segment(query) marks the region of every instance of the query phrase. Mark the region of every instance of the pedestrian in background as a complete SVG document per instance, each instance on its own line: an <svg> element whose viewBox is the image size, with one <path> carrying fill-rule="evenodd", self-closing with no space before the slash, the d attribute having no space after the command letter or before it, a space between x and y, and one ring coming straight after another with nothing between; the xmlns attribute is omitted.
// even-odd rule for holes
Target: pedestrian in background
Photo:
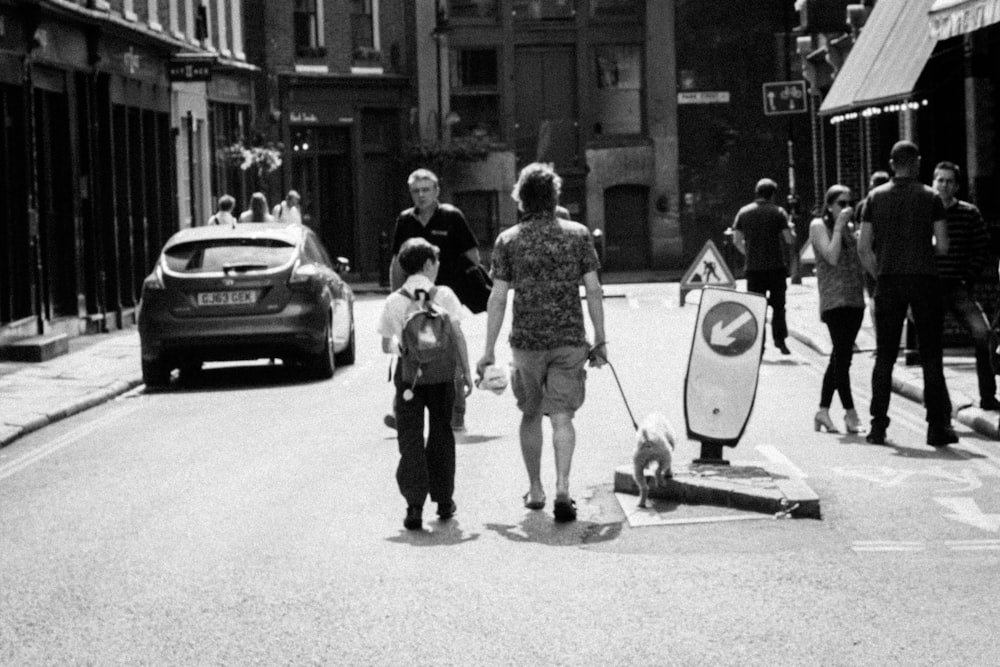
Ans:
<svg viewBox="0 0 1000 667"><path fill-rule="evenodd" d="M852 222L853 212L850 188L839 184L830 187L826 192L824 209L811 221L809 233L816 258L817 285L819 296L820 318L827 326L833 346L822 382L819 409L814 418L815 431L825 428L829 433L838 433L829 413L834 393L838 394L845 413L844 422L847 433L859 433L860 421L854 405L850 376L855 340L860 329L864 314L863 272L857 250L857 242Z"/></svg>
<svg viewBox="0 0 1000 667"><path fill-rule="evenodd" d="M477 375L482 378L486 368L495 364L495 345L504 321L509 291L513 290L513 318L509 342L513 353L511 386L522 415L519 430L521 450L529 481L529 489L523 498L526 509L543 509L546 498L540 472L543 441L543 415L550 418L556 469L556 494L553 513L557 523L576 520L576 506L570 494L569 479L576 438L573 419L585 398L585 363L598 368L606 362L603 297L598 274L599 262L590 232L583 224L554 217L562 181L549 164L534 163L522 168L512 194L521 212L519 222L497 236L492 257L493 286L487 308L487 328L485 350L477 365ZM587 342L579 290L581 279L585 287L587 308L595 339L592 349Z"/></svg>
<svg viewBox="0 0 1000 667"><path fill-rule="evenodd" d="M458 293L456 287L465 277L465 269L468 264L460 262L463 257L477 265L480 260L477 240L470 228L463 213L456 207L439 201L440 190L438 177L428 169L417 169L408 176L407 183L414 206L400 213L396 220L393 235L390 280L391 289L395 290L400 287L405 277L398 260L398 254L404 242L415 237L423 238L440 249L440 268L436 284L448 286ZM465 381L460 375L456 375L456 396L451 424L455 431L465 431L466 396L467 388L458 384ZM384 423L391 428L395 428L395 415L389 414L384 417Z"/></svg>
<svg viewBox="0 0 1000 667"><path fill-rule="evenodd" d="M396 474L399 489L408 504L403 526L409 530L421 530L423 504L428 495L438 505L437 514L441 520L450 519L457 510L453 498L455 470L455 437L450 425L455 395L454 381L410 385L403 382L400 364L396 364L394 410L400 459ZM398 253L398 261L407 278L401 288L392 292L386 300L378 327L383 351L391 354L398 351L407 317L420 305L415 299L420 292L449 317L457 351L456 370L466 379L465 386L472 387L465 341L461 328L462 307L453 291L446 286L434 286L440 265L438 248L422 238L416 237L405 242ZM428 424L426 442L424 438L424 417L426 411Z"/></svg>
<svg viewBox="0 0 1000 667"><path fill-rule="evenodd" d="M251 197L250 208L242 212L239 218L239 222L273 222L275 218L268 212L268 204L266 196L260 192L254 192Z"/></svg>
<svg viewBox="0 0 1000 667"><path fill-rule="evenodd" d="M996 397L996 382L994 360L995 338L982 308L973 295L973 290L988 262L990 240L987 228L978 208L974 205L956 198L960 168L954 163L945 161L937 164L934 171L933 186L945 206L948 240L948 253L936 257L945 308L962 324L971 336L975 350L976 368L981 408L985 410L1000 410L1000 402Z"/></svg>
<svg viewBox="0 0 1000 667"><path fill-rule="evenodd" d="M225 194L219 198L217 212L208 219L208 224L213 225L231 225L236 223L238 219L231 213L235 208L236 201L231 195Z"/></svg>
<svg viewBox="0 0 1000 667"><path fill-rule="evenodd" d="M791 354L785 343L788 333L785 310L788 271L785 262L785 253L794 246L794 233L787 211L773 203L778 185L768 177L758 180L755 189L755 201L741 208L735 218L732 228L734 245L745 257L745 272L748 291L765 295L772 310L772 334L775 346L785 355Z"/></svg>
<svg viewBox="0 0 1000 667"><path fill-rule="evenodd" d="M301 224L302 220L300 204L301 199L297 190L289 190L285 199L278 203L274 208L272 212L274 219L278 222L297 224Z"/></svg>
<svg viewBox="0 0 1000 667"><path fill-rule="evenodd" d="M927 444L938 447L958 442L958 438L951 424L951 404L944 376L942 354L943 303L935 254L946 254L948 250L946 214L942 200L933 190L919 181L920 153L916 144L906 140L895 143L891 151L890 164L894 172L892 180L869 193L865 201L859 241L859 254L865 269L876 276L875 308L877 350L872 374L871 427L865 440L873 444L884 444L890 420L888 414L892 385L892 372L898 353L903 324L910 309L916 325L924 383L924 399L927 423Z"/></svg>

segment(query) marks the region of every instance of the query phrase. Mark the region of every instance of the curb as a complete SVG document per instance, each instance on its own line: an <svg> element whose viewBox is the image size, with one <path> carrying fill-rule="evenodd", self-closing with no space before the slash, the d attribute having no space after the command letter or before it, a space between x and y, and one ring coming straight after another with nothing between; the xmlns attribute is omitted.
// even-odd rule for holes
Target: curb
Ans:
<svg viewBox="0 0 1000 667"><path fill-rule="evenodd" d="M32 432L111 400L143 384L141 379L130 379L117 381L102 389L89 393L54 411L23 424L20 428L7 435L0 437L0 448L4 447L18 439Z"/></svg>
<svg viewBox="0 0 1000 667"><path fill-rule="evenodd" d="M953 418L957 421L983 436L995 439L1000 439L1000 417L989 411L985 411L977 407L973 398L961 393L951 393L953 408ZM892 380L892 391L910 400L923 405L923 385L906 380L902 380L894 376ZM827 350L822 347L811 337L790 328L788 335L820 354L828 354Z"/></svg>

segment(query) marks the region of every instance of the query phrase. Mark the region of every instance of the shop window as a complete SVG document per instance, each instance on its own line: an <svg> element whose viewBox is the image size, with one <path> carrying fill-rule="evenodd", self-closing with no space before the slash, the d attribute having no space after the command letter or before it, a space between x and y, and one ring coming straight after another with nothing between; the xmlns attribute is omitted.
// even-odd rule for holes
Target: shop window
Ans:
<svg viewBox="0 0 1000 667"><path fill-rule="evenodd" d="M515 21L564 20L574 19L575 15L575 0L512 0L512 13Z"/></svg>
<svg viewBox="0 0 1000 667"><path fill-rule="evenodd" d="M500 133L499 76L498 53L494 48L456 49L451 51L450 83L451 87L451 114L452 135L456 137L469 136L486 139L498 139Z"/></svg>
<svg viewBox="0 0 1000 667"><path fill-rule="evenodd" d="M310 57L321 57L325 55L322 27L322 2L315 0L295 0L293 11L294 42L297 56Z"/></svg>
<svg viewBox="0 0 1000 667"><path fill-rule="evenodd" d="M593 134L598 135L639 134L641 129L642 56L640 46L610 45L595 47L594 52L595 61L596 87L594 98L594 121Z"/></svg>
<svg viewBox="0 0 1000 667"><path fill-rule="evenodd" d="M448 18L461 20L466 19L489 19L496 20L498 13L498 0L448 0Z"/></svg>
<svg viewBox="0 0 1000 667"><path fill-rule="evenodd" d="M643 16L644 4L643 0L590 0L590 17L596 21L639 21Z"/></svg>

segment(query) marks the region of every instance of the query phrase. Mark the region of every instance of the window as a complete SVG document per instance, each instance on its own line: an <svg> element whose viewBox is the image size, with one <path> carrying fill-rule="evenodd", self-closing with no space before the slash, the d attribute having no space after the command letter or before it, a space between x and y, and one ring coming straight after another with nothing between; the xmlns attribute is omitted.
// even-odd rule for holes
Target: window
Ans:
<svg viewBox="0 0 1000 667"><path fill-rule="evenodd" d="M571 19L575 17L575 0L512 0L512 11L515 21L560 20Z"/></svg>
<svg viewBox="0 0 1000 667"><path fill-rule="evenodd" d="M351 26L352 34L352 67L371 68L381 68L381 54L379 34L378 11L378 0L352 0Z"/></svg>
<svg viewBox="0 0 1000 667"><path fill-rule="evenodd" d="M592 19L612 21L628 20L632 21L641 20L644 7L642 0L590 0L590 15Z"/></svg>
<svg viewBox="0 0 1000 667"><path fill-rule="evenodd" d="M451 87L452 135L456 137L469 136L486 139L498 139L500 134L499 79L498 52L494 49L475 48L477 49L455 49L451 51L450 83Z"/></svg>
<svg viewBox="0 0 1000 667"><path fill-rule="evenodd" d="M496 19L498 15L498 0L448 0L448 19Z"/></svg>
<svg viewBox="0 0 1000 667"><path fill-rule="evenodd" d="M313 56L322 56L323 39L321 14L322 4L316 0L294 0L293 16L294 42L298 55Z"/></svg>
<svg viewBox="0 0 1000 667"><path fill-rule="evenodd" d="M594 123L593 134L598 135L606 135L637 134L641 132L642 59L640 46L613 45L596 47L594 51L595 62L596 88L594 99Z"/></svg>

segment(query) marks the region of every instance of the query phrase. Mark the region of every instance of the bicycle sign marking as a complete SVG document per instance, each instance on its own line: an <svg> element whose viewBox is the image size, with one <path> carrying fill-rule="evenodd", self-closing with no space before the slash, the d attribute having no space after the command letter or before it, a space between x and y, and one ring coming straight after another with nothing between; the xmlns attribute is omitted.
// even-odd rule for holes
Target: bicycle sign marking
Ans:
<svg viewBox="0 0 1000 667"><path fill-rule="evenodd" d="M967 493L982 488L983 484L980 477L984 472L965 467L950 471L940 466L929 467L918 469L898 469L885 466L841 466L832 468L838 474L867 481L885 488L899 487L919 477L927 478L931 481L947 484L949 488L937 490L944 493Z"/></svg>

